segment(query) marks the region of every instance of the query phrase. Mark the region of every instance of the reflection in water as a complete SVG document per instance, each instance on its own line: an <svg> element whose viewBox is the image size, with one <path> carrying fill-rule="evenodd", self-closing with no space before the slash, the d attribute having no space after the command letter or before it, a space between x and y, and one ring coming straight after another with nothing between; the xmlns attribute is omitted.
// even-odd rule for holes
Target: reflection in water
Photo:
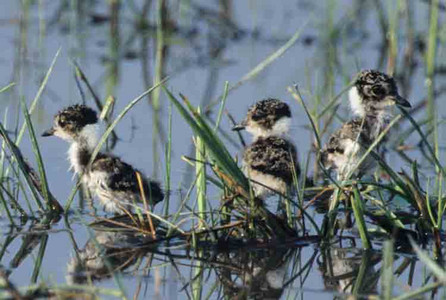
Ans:
<svg viewBox="0 0 446 300"><path fill-rule="evenodd" d="M248 251L243 251L218 255L222 262L238 266L237 268L216 268L216 272L224 288L226 296L242 299L248 297L263 299L278 299L283 294L289 259L293 251L288 249L269 249L254 252Z"/></svg>
<svg viewBox="0 0 446 300"><path fill-rule="evenodd" d="M271 247L265 248L259 245L239 248L228 245L223 249L198 242L196 251L188 249L189 241L178 236L168 240L165 230L157 230L157 238L165 242L154 243L152 238L130 231L118 231L118 227L97 222L90 229L92 236L80 250L74 242L75 252L67 264L66 280L68 284L94 284L114 278L116 274L123 273L122 280L129 280L136 283L136 289L130 287L126 292L133 293L134 298L147 297L147 290L159 296L165 296L161 284L170 287L167 293L170 296L182 293L194 298L202 298L209 295L211 298L252 299L268 299L291 298L301 295L307 295L315 290L330 290L335 292L335 297L376 295L379 291L377 285L381 271L377 266L383 258L375 252L369 252L350 246L343 248L334 246L320 250L316 247L311 256L308 250L315 240L302 239L280 247ZM23 262L39 249L39 256L43 255L51 225L47 222L42 222L27 228L32 232L24 235L15 252L11 251L14 239L24 232L14 232L6 239L5 244L13 258L6 273L8 278L12 271L22 265L27 266ZM414 267L414 258L405 257L393 274L404 279L409 274L408 285L412 286ZM41 264L36 264L31 281L36 282ZM321 272L319 278L314 277L315 261L317 261ZM149 289L143 285L152 283L146 280L153 273L153 287ZM178 279L179 285L172 283ZM78 292L74 287L70 292ZM175 273L165 272L169 269ZM72 230L66 232L71 235ZM352 244L357 242L351 239Z"/></svg>
<svg viewBox="0 0 446 300"><path fill-rule="evenodd" d="M309 271L316 257L317 251L297 268L295 263L302 258L301 248L240 249L220 252L206 248L195 252L172 245L161 245L157 248L148 246L144 248L144 243L151 240L135 236L134 232L117 232L95 231L94 236L88 240L85 246L77 251L68 263L66 278L68 284L80 284L108 279L116 272L124 272L129 273L129 268L133 267L131 273L137 272L145 277L154 266L153 262L171 263L179 278L184 278L186 293L190 290L192 295L196 296L208 294L206 284L215 284L219 287L212 292L212 296L219 297L225 296L235 299L253 298L260 299L278 299L283 296L285 289L299 277L301 282L305 282L306 277L302 275L305 271ZM190 272L183 266L192 264L195 275L188 278L186 274ZM148 264L140 263L145 258Z"/></svg>
<svg viewBox="0 0 446 300"><path fill-rule="evenodd" d="M66 281L71 284L75 283L80 284L90 281L102 280L111 277L114 272L123 271L133 265L144 251L134 247L141 244L143 240L135 236L134 233L120 232L97 232L94 236L88 240L83 249L76 251L76 255L68 262Z"/></svg>
<svg viewBox="0 0 446 300"><path fill-rule="evenodd" d="M322 272L323 281L326 288L344 294L361 294L366 295L371 294L375 294L380 272L375 270L374 265L379 261L376 257L372 258L371 253L355 248L340 248L332 247L322 251L320 258L320 268Z"/></svg>

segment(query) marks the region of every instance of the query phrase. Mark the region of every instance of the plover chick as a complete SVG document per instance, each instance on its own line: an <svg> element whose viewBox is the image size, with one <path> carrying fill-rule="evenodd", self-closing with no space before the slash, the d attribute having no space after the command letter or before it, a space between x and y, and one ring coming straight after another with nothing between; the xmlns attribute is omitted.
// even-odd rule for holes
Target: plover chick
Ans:
<svg viewBox="0 0 446 300"><path fill-rule="evenodd" d="M98 120L96 112L92 109L84 105L74 105L64 109L55 115L52 128L44 132L41 136L56 136L67 141L71 144L68 152L68 156L72 170L81 176L83 182L93 195L97 196L105 211L116 213L120 213L124 209L131 211L132 205L134 201L141 202L141 193L136 174L139 171L115 156L103 153L99 153L89 167L89 163L92 153L97 143L97 134ZM157 182L146 179L142 174L141 176L145 197L153 205L162 200L164 196L159 184Z"/></svg>
<svg viewBox="0 0 446 300"><path fill-rule="evenodd" d="M249 108L246 118L240 124L235 126L232 130L238 130L245 129L253 135L254 139L253 143L245 148L243 158L243 168L245 175L251 179L255 195L261 197L266 196L276 191L285 194L288 188L292 187L294 180L294 173L299 177L300 169L297 158L297 152L295 146L287 138L291 120L291 112L289 106L285 103L276 99L267 99L258 102Z"/></svg>
<svg viewBox="0 0 446 300"><path fill-rule="evenodd" d="M392 116L391 109L395 104L404 107L410 107L410 103L399 95L397 87L393 78L383 73L372 70L367 70L359 73L354 85L349 93L350 106L352 111L356 118L344 124L341 128L331 135L327 143L323 148L321 154L322 163L328 168L335 170L337 173L338 180L345 180L357 165L364 153L388 125ZM360 177L365 174L373 170L376 164L373 158L367 157L363 163L356 170L356 177ZM382 141L378 147L382 145Z"/></svg>
<svg viewBox="0 0 446 300"><path fill-rule="evenodd" d="M376 138L388 124L392 116L392 108L396 105L403 107L410 108L411 106L409 102L399 95L397 86L393 78L384 73L374 70L364 70L357 74L354 86L349 90L349 96L350 108L355 116L361 118L365 118L369 124L371 137Z"/></svg>
<svg viewBox="0 0 446 300"><path fill-rule="evenodd" d="M253 135L254 142L257 138L262 137L274 136L281 137L286 136L288 133L291 121L291 112L289 106L285 103L277 99L269 99L261 100L250 107L244 120L239 124L232 128L236 131L245 129L245 130Z"/></svg>

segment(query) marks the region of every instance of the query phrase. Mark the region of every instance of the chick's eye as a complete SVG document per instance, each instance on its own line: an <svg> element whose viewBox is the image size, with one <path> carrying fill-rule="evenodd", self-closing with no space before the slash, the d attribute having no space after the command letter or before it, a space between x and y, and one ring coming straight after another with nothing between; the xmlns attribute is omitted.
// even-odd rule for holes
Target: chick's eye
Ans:
<svg viewBox="0 0 446 300"><path fill-rule="evenodd" d="M65 119L60 119L59 121L59 125L62 127L64 127L67 123Z"/></svg>
<svg viewBox="0 0 446 300"><path fill-rule="evenodd" d="M343 154L344 153L344 149L343 149L339 147L338 147L334 150L338 153Z"/></svg>
<svg viewBox="0 0 446 300"><path fill-rule="evenodd" d="M380 96L385 94L385 89L381 86L375 86L372 88L372 92L376 95Z"/></svg>

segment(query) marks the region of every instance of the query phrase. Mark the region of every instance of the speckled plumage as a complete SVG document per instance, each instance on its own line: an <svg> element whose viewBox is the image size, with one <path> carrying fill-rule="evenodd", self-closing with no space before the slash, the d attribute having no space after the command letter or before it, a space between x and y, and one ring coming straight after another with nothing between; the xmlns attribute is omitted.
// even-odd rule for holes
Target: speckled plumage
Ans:
<svg viewBox="0 0 446 300"><path fill-rule="evenodd" d="M321 153L321 159L324 166L337 172L339 181L340 180L346 179L347 175L351 172L365 152L373 142L374 137L371 133L372 126L364 119L358 118L344 124L342 127L332 134L328 141L324 146ZM360 166L357 171L357 173L360 177L365 171L372 170L375 165L374 160L369 156Z"/></svg>
<svg viewBox="0 0 446 300"><path fill-rule="evenodd" d="M371 115L387 119L390 112L388 108L396 104L405 107L410 107L409 102L399 95L397 86L393 78L384 73L374 70L364 70L357 74L354 87L351 89L356 93L350 93L350 104L354 114L360 117Z"/></svg>
<svg viewBox="0 0 446 300"><path fill-rule="evenodd" d="M356 78L355 85L358 89L360 96L366 101L382 101L386 95L398 95L398 90L396 84L393 78L384 73L374 70L365 70L358 73Z"/></svg>
<svg viewBox="0 0 446 300"><path fill-rule="evenodd" d="M247 114L247 120L255 121L258 125L262 127L266 130L270 130L279 119L283 117L291 118L291 112L288 105L280 100L276 99L269 98L258 102L250 107Z"/></svg>
<svg viewBox="0 0 446 300"><path fill-rule="evenodd" d="M93 195L97 196L106 211L117 213L121 212L123 208L132 211L132 206L134 201L141 202L141 193L135 172L140 172L119 158L109 154L99 153L89 167L88 165L91 158L91 154L96 145L97 140L95 127L98 120L96 113L94 110L84 105L73 105L59 112L54 118L54 126L42 135L47 136L54 135L70 142L69 159L71 164L71 168L82 177L83 182L91 191ZM141 174L142 184L146 200L151 204L155 204L163 199L164 196L159 184L146 178Z"/></svg>
<svg viewBox="0 0 446 300"><path fill-rule="evenodd" d="M117 157L100 153L92 164L88 172L89 186L91 190L95 191L104 207L108 211L115 212L119 211L120 205L124 205L125 209L131 210L131 205L134 201L142 203L140 186L138 184L136 172L141 173L142 185L146 200L151 204L155 204L161 201L164 196L159 184L154 181L147 180L145 176L139 171Z"/></svg>
<svg viewBox="0 0 446 300"><path fill-rule="evenodd" d="M68 107L60 111L54 118L54 123L59 126L68 133L73 134L78 134L86 125L93 124L97 124L98 120L96 112L92 109L84 105L80 104L76 104Z"/></svg>
<svg viewBox="0 0 446 300"><path fill-rule="evenodd" d="M257 102L249 108L245 119L238 125L234 129L236 130L245 129L253 135L254 140L260 137L275 136L284 136L288 133L290 124L291 114L289 106L285 103L277 99L269 98Z"/></svg>
<svg viewBox="0 0 446 300"><path fill-rule="evenodd" d="M243 157L245 172L252 180L277 190L282 193L286 193L286 189L293 184L293 171L298 177L300 173L300 168L298 162L296 149L294 145L285 139L278 137L271 136L264 138L259 138L252 144L245 149ZM257 185L256 189L259 195L267 194L269 190Z"/></svg>
<svg viewBox="0 0 446 300"><path fill-rule="evenodd" d="M328 141L321 151L321 158L322 162L327 168L334 169L337 173L338 179L343 180L350 174L350 175L364 153L389 124L391 115L390 107L396 104L405 107L410 107L410 103L399 95L397 87L393 78L381 72L373 70L360 71L356 77L355 84L352 88L349 95L352 113L358 117L346 123L338 130L331 135ZM367 157L365 161L357 168L356 176L359 177L374 169L375 162L371 157ZM377 149L386 141L382 139Z"/></svg>
<svg viewBox="0 0 446 300"><path fill-rule="evenodd" d="M296 147L287 139L291 118L291 112L289 106L285 103L277 99L270 98L257 102L248 109L247 115L243 122L234 128L236 130L245 129L253 135L253 143L244 149L243 164L244 173L251 179L256 196L263 197L273 193L272 189L284 195L294 182L293 177L293 167L298 177L300 173L300 168L298 163Z"/></svg>

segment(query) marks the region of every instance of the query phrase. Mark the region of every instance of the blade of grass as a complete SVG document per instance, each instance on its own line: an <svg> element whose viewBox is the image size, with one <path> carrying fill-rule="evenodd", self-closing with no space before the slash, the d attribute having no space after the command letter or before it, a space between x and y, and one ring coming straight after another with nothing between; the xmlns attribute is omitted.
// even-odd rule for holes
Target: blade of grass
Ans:
<svg viewBox="0 0 446 300"><path fill-rule="evenodd" d="M382 297L387 300L392 299L393 285L393 258L394 254L393 245L393 240L389 240L384 243L383 254L383 264L381 272L382 292Z"/></svg>
<svg viewBox="0 0 446 300"><path fill-rule="evenodd" d="M59 48L56 53L44 78L39 88L35 97L31 103L28 110L30 115L32 115L43 92L46 86L50 76L54 68L56 62L61 50L61 48ZM26 129L26 123L24 123L21 128L17 136L15 143L18 147L20 143L24 133Z"/></svg>
<svg viewBox="0 0 446 300"><path fill-rule="evenodd" d="M45 170L42 157L37 140L32 122L30 118L29 112L26 106L26 103L22 100L21 102L23 114L25 118L25 123L27 126L35 157L38 167L39 174L40 178L40 187L43 199L45 200L48 212L49 211L58 213L62 211L62 207L58 202L52 195L49 189Z"/></svg>
<svg viewBox="0 0 446 300"><path fill-rule="evenodd" d="M433 159L437 168L438 168L437 171L441 172L446 178L446 171L442 166L436 154L436 153L428 141L426 136L425 136L423 132L411 115L405 110L403 108L399 108L405 118L407 118L419 134L421 138L425 144Z"/></svg>
<svg viewBox="0 0 446 300"><path fill-rule="evenodd" d="M372 247L365 222L364 215L364 210L362 200L358 189L357 186L354 186L354 197L352 197L352 202L351 200L353 210L355 217L356 222L363 246L364 250L372 249Z"/></svg>
<svg viewBox="0 0 446 300"><path fill-rule="evenodd" d="M333 179L322 164L319 158L319 154L322 147L321 141L318 132L317 128L314 121L313 117L309 111L299 91L297 83L293 86L294 90L290 87L288 87L288 92L290 92L295 100L303 107L306 114L310 122L317 144L317 148L318 153L316 158L324 174L332 183L336 185L337 188L341 189L341 188L337 182L337 181Z"/></svg>
<svg viewBox="0 0 446 300"><path fill-rule="evenodd" d="M0 122L0 134L6 143L18 165L20 170L21 171L30 190L37 205L40 210L44 210L43 206L39 198L39 196L30 174L30 170L28 166L25 162L22 154L18 147L17 147L9 137L5 129Z"/></svg>
<svg viewBox="0 0 446 300"><path fill-rule="evenodd" d="M35 263L33 271L31 278L31 282L34 283L36 283L41 269L43 258L46 248L48 240L48 236L46 233L44 236L40 238L40 245L37 257Z"/></svg>
<svg viewBox="0 0 446 300"><path fill-rule="evenodd" d="M393 125L397 123L401 117L401 115L397 115L388 125L378 136L374 141L367 149L366 151L359 160L355 167L347 174L347 178L350 178L359 167L367 158L370 154L379 144L387 134L389 132Z"/></svg>
<svg viewBox="0 0 446 300"><path fill-rule="evenodd" d="M93 151L90 160L89 164L91 165L91 163L95 160L97 155L111 133L117 125L121 120L128 112L131 109L140 101L146 96L151 93L157 88L168 80L168 77L165 78L158 83L147 90L130 102L120 113L115 119L108 127L100 139L96 147Z"/></svg>
<svg viewBox="0 0 446 300"><path fill-rule="evenodd" d="M94 90L87 77L75 60L70 60L75 69L75 73L76 83L80 79L85 84L91 95L94 101L96 106L101 113L100 119L105 121L108 127L110 124L110 112L113 108L115 101L114 97L111 95L107 98L105 106L103 106L100 98ZM112 130L110 134L111 134L111 147L113 147L118 138L116 132ZM83 95L83 92L79 84L79 88L81 92L81 95Z"/></svg>
<svg viewBox="0 0 446 300"><path fill-rule="evenodd" d="M196 182L197 192L198 215L205 221L207 221L206 214L204 213L207 209L206 196L207 187L206 186L207 182L206 175L206 165L198 161L206 161L206 148L200 136L196 136L195 139L196 154L196 158L197 162L195 164L196 168L197 184ZM199 115L201 112L200 108L199 107L197 111ZM200 224L200 228L202 228L204 224Z"/></svg>
<svg viewBox="0 0 446 300"><path fill-rule="evenodd" d="M438 22L439 0L432 0L430 4L430 9L429 14L430 18L429 23L429 31L427 44L426 59L426 83L428 91L427 92L427 111L428 117L431 122L433 129L433 136L431 140L434 144L434 150L432 155L436 160L439 154L437 116L436 106L435 99L435 86L434 82L435 78L435 67L437 47L438 35ZM439 167L441 166L437 165L437 172Z"/></svg>
<svg viewBox="0 0 446 300"><path fill-rule="evenodd" d="M261 72L268 66L281 56L296 43L304 29L308 23L308 21L302 25L284 45L278 49L257 65L250 71L246 74L236 83L233 86L229 87L228 92L230 92L236 89L242 85L246 82L255 77ZM216 105L220 104L221 96L217 100L212 102L206 107L205 112L209 111Z"/></svg>
<svg viewBox="0 0 446 300"><path fill-rule="evenodd" d="M0 93L2 93L15 86L17 84L13 82L9 84L0 89Z"/></svg>
<svg viewBox="0 0 446 300"><path fill-rule="evenodd" d="M434 290L443 285L443 283L439 282L435 282L433 283L427 284L420 288L416 290L408 292L404 294L394 298L394 300L404 300L424 298L423 295L426 296L425 294Z"/></svg>
<svg viewBox="0 0 446 300"><path fill-rule="evenodd" d="M232 157L222 143L209 127L204 119L196 115L193 118L177 99L163 85L163 88L171 101L195 133L201 137L206 144L210 153L217 163L219 167L220 167L247 191L249 186L248 181L235 162ZM189 106L189 109L194 109ZM186 103L188 105L187 100Z"/></svg>
<svg viewBox="0 0 446 300"><path fill-rule="evenodd" d="M166 217L169 213L170 200L171 180L171 172L172 150L172 105L170 102L169 106L168 115L168 135L167 146L165 152L166 169L165 176L165 188L166 192L165 194L165 198L163 202L164 206L164 216Z"/></svg>
<svg viewBox="0 0 446 300"><path fill-rule="evenodd" d="M437 264L434 260L430 258L428 254L419 247L417 245L413 240L412 238L409 238L410 243L413 249L419 258L433 274L442 284L446 284L446 272L443 268L443 267Z"/></svg>
<svg viewBox="0 0 446 300"><path fill-rule="evenodd" d="M223 111L224 113L224 108L225 106L228 93L229 86L229 82L227 81L226 80L224 87L223 95L221 101L221 103L217 117L216 123L214 128L214 132L216 132L218 130L222 117Z"/></svg>
<svg viewBox="0 0 446 300"><path fill-rule="evenodd" d="M6 200L3 196L3 193L0 192L0 201L2 204L6 213L8 219L10 223L10 225L15 226L16 226L15 222L14 221L8 206L6 202Z"/></svg>

